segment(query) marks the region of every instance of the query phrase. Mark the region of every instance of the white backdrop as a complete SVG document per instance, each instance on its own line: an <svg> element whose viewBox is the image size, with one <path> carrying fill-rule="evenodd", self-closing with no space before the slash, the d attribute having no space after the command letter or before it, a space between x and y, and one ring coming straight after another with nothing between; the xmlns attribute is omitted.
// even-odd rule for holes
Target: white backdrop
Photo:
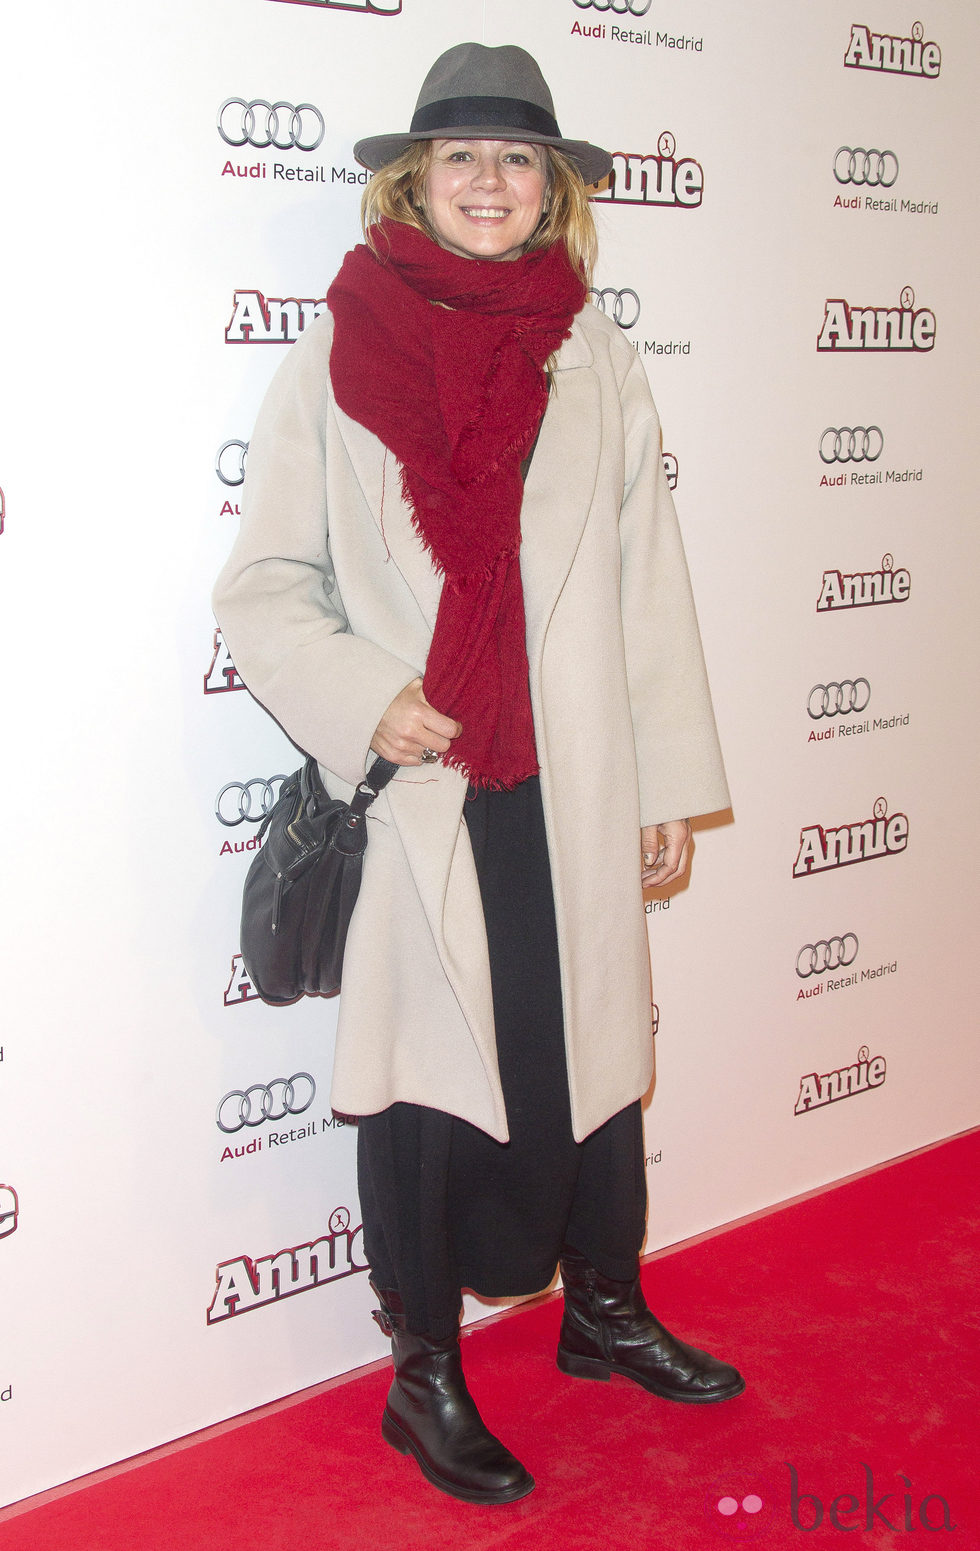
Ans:
<svg viewBox="0 0 980 1551"><path fill-rule="evenodd" d="M359 1245L352 1128L331 1117L328 1098L334 1004L265 1008L236 964L238 899L266 779L295 767L298 754L234 678L207 600L235 529L241 447L284 346L255 335L311 314L357 230L356 137L406 126L422 76L437 52L465 38L526 45L546 69L563 129L619 151L615 197L599 200L602 299L644 358L662 414L733 791L734 819L701 825L691 884L651 910L660 1083L647 1114L652 1247L661 1246L979 1122L973 991L978 546L974 490L977 218L972 161L978 15L951 0L914 14L897 1L734 7L725 0L348 0L175 0L163 9L59 0L3 22L5 346L0 437L0 579L7 737L3 1027L0 1043L0 1500L8 1502L382 1355ZM271 124L261 103L280 101L273 132L314 149L228 144ZM320 1239L318 1286L302 1248Z"/></svg>

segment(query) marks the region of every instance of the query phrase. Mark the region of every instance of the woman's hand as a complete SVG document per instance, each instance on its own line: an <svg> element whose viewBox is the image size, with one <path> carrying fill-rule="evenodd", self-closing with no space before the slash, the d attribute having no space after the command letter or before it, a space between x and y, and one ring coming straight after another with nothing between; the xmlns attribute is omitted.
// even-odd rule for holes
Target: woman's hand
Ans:
<svg viewBox="0 0 980 1551"><path fill-rule="evenodd" d="M461 724L437 712L427 701L422 690L423 679L416 678L404 688L388 707L376 730L370 746L375 753L398 765L418 765L422 763L422 751L427 748L442 756L449 748L451 743L462 731Z"/></svg>
<svg viewBox="0 0 980 1551"><path fill-rule="evenodd" d="M682 876L688 867L692 831L688 820L677 820L641 828L641 874L643 887L661 887Z"/></svg>

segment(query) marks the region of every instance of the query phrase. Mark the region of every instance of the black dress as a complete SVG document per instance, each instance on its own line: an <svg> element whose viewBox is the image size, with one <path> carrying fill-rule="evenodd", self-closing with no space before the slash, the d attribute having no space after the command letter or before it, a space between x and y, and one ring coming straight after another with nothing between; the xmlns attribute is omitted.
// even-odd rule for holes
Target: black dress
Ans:
<svg viewBox="0 0 980 1551"><path fill-rule="evenodd" d="M410 1330L440 1338L456 1330L462 1286L489 1297L533 1294L551 1282L563 1243L571 1244L606 1276L627 1281L636 1275L646 1213L644 1146L639 1101L626 1107L579 1144L571 1133L559 961L550 868L539 783L535 776L511 791L470 790L463 809L475 858L487 930L498 1060L511 1140L502 1144L463 1120L433 1109L401 1102L358 1121L358 1178L366 1253L376 1285L400 1292ZM602 1008L596 1008L595 1038L602 1039Z"/></svg>

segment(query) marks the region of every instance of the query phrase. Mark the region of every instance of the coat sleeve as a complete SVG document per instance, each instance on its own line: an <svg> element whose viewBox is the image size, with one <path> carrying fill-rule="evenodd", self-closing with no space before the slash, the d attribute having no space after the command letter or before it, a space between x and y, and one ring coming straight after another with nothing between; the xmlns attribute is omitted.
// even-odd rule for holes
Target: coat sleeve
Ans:
<svg viewBox="0 0 980 1551"><path fill-rule="evenodd" d="M660 424L641 363L634 354L621 389L625 430L625 488L620 520L622 564L621 599L629 691L639 776L641 824L648 825L725 809L730 801L716 728L689 575L677 518L662 461Z"/></svg>
<svg viewBox="0 0 980 1551"><path fill-rule="evenodd" d="M271 384L250 441L240 534L213 590L214 611L239 676L295 742L343 780L355 786L364 776L372 736L391 701L416 675L415 668L366 639L351 634L331 562L327 500L325 428L329 402L329 332L315 327L295 344Z"/></svg>

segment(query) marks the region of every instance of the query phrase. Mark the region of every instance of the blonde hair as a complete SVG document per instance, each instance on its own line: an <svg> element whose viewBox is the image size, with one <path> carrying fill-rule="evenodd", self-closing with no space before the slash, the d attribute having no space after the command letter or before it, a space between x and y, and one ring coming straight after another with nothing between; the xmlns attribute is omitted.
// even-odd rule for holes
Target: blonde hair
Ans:
<svg viewBox="0 0 980 1551"><path fill-rule="evenodd" d="M575 163L553 147L542 146L547 176L543 213L524 250L528 253L563 241L573 266L582 273L587 285L591 284L597 253L597 236L587 188ZM389 218L411 226L438 241L425 210L425 191L433 148L432 140L417 141L372 176L365 188L361 204L362 227L367 245L380 257L384 256L378 245L378 223Z"/></svg>

